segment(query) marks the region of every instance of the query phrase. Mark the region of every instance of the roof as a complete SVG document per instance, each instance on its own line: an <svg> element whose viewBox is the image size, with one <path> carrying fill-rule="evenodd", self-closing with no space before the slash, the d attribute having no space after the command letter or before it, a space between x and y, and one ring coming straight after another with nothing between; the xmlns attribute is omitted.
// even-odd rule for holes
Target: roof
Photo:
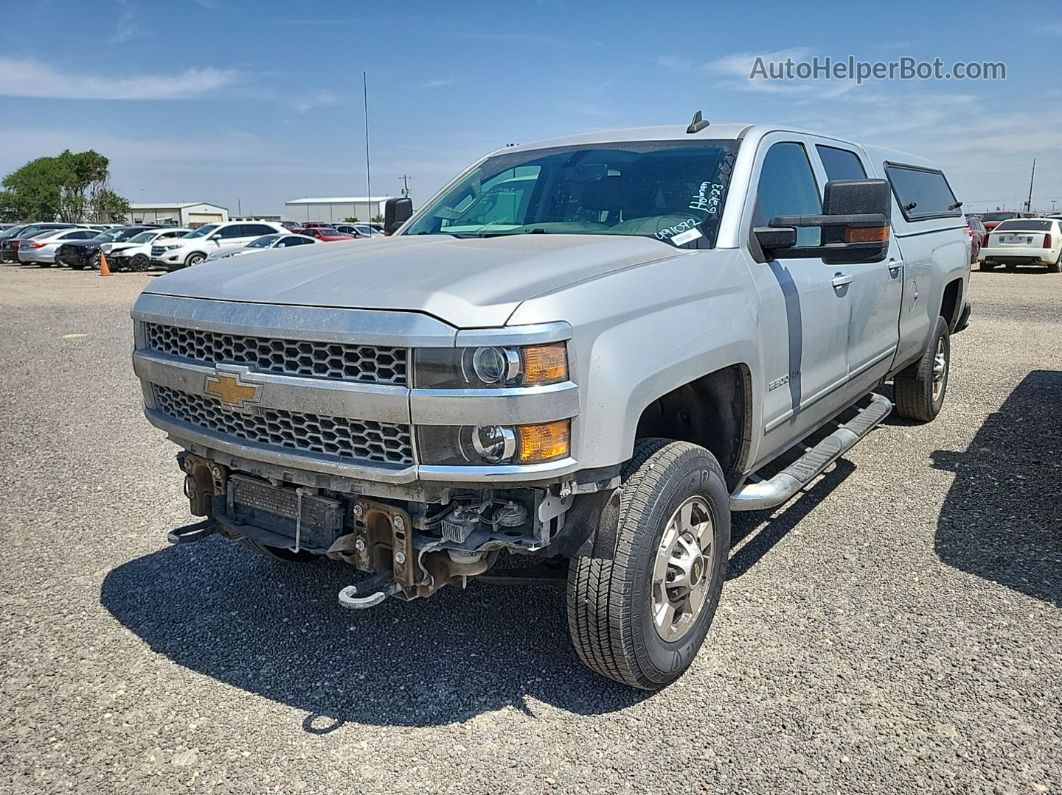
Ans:
<svg viewBox="0 0 1062 795"><path fill-rule="evenodd" d="M131 210L162 209L181 209L194 206L205 205L228 210L222 205L215 204L210 202L158 202L156 203L132 203L129 205Z"/></svg>
<svg viewBox="0 0 1062 795"><path fill-rule="evenodd" d="M329 204L348 204L359 203L382 202L395 197L389 196L380 196L376 197L307 197L286 201L285 205Z"/></svg>

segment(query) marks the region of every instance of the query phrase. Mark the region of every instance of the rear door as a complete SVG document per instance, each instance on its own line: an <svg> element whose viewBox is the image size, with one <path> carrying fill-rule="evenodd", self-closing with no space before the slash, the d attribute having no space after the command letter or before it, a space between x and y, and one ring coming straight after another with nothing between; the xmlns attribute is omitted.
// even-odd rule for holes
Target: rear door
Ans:
<svg viewBox="0 0 1062 795"><path fill-rule="evenodd" d="M885 260L877 263L850 264L834 266L833 284L846 293L848 312L848 382L844 400L849 403L874 388L890 369L896 352L899 337L898 324L903 288L903 264L901 252L894 236L890 236L890 250ZM839 142L819 140L815 143L816 165L823 181L867 178L871 170L865 156L854 147Z"/></svg>

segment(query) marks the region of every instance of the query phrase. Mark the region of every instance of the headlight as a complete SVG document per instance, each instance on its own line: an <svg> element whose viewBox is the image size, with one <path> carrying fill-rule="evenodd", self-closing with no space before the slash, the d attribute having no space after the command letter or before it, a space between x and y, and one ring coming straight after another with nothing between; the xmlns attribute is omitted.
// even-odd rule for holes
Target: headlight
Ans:
<svg viewBox="0 0 1062 795"><path fill-rule="evenodd" d="M487 388L548 385L568 380L568 366L566 345L562 342L522 347L498 347L490 346L450 349L431 348L419 349L415 352L415 386L419 388Z"/></svg>
<svg viewBox="0 0 1062 795"><path fill-rule="evenodd" d="M531 425L423 426L418 428L418 443L421 463L428 465L477 466L544 463L567 457L570 453L571 419Z"/></svg>

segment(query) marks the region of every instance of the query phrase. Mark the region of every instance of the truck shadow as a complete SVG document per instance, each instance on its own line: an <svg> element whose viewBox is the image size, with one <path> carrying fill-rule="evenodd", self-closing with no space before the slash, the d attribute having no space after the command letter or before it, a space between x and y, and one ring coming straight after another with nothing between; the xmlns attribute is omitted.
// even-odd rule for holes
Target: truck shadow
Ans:
<svg viewBox="0 0 1062 795"><path fill-rule="evenodd" d="M568 639L563 589L545 586L504 587L473 583L468 590L446 589L431 598L407 603L390 600L367 611L351 612L337 605L336 592L352 581L353 569L338 563L280 564L261 557L240 544L214 538L193 545L165 548L109 571L101 588L101 603L123 625L160 654L185 667L231 685L305 711L304 730L324 734L350 722L379 725L429 726L457 722L510 706L533 716L535 699L577 714L600 714L628 707L647 696L593 674L581 664Z"/></svg>
<svg viewBox="0 0 1062 795"><path fill-rule="evenodd" d="M1062 607L1062 511L1059 507L1058 484L1062 483L1062 421L1058 412L1062 401L1062 371L1032 371L1014 390L998 411L990 415L977 433L965 453L938 450L931 455L936 468L956 473L940 514L935 539L935 552L945 564Z"/></svg>

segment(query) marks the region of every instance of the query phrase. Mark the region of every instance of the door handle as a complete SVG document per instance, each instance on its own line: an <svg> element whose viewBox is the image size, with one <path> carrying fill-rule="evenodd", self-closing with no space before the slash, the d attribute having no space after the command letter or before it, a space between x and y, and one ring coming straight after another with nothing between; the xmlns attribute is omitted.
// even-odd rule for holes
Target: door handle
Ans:
<svg viewBox="0 0 1062 795"><path fill-rule="evenodd" d="M853 276L849 274L837 273L832 280L832 284L834 288L840 288L851 283L853 280Z"/></svg>

